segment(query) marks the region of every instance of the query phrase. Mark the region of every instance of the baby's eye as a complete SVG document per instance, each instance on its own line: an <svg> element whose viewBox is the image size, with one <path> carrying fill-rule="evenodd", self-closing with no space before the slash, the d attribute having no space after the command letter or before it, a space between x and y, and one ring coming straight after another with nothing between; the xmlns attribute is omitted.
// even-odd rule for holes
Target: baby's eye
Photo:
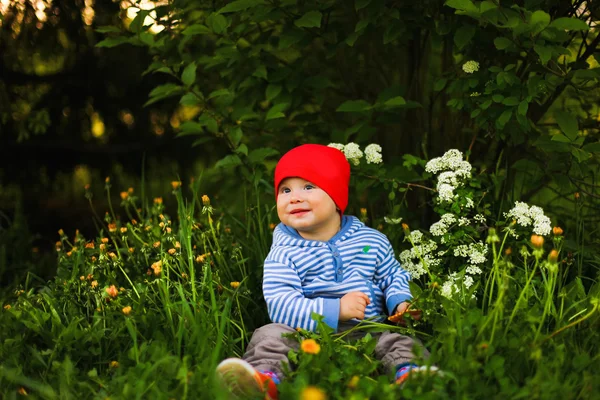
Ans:
<svg viewBox="0 0 600 400"><path fill-rule="evenodd" d="M290 191L290 189L286 187L280 189L280 193L289 193Z"/></svg>
<svg viewBox="0 0 600 400"><path fill-rule="evenodd" d="M306 186L305 184L305 189L308 190L314 189L315 187L315 186L311 184L307 184Z"/></svg>

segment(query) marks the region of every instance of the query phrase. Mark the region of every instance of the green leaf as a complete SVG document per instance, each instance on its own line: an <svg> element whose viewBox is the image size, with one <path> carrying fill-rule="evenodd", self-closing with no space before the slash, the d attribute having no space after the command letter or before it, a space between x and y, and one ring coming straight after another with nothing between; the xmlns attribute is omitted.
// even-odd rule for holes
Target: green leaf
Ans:
<svg viewBox="0 0 600 400"><path fill-rule="evenodd" d="M236 126L229 131L229 136L233 145L238 147L239 142L240 142L243 136L243 132L240 126Z"/></svg>
<svg viewBox="0 0 600 400"><path fill-rule="evenodd" d="M146 18L150 13L150 10L139 10L135 17L129 26L129 28L132 32L136 33L140 33L143 27L143 24Z"/></svg>
<svg viewBox="0 0 600 400"><path fill-rule="evenodd" d="M518 114L521 115L526 116L528 109L528 104L529 104L526 100L522 100L518 107Z"/></svg>
<svg viewBox="0 0 600 400"><path fill-rule="evenodd" d="M479 8L474 5L472 1L468 0L447 0L445 3L446 6L459 10L464 11L478 12Z"/></svg>
<svg viewBox="0 0 600 400"><path fill-rule="evenodd" d="M232 154L226 156L215 164L215 167L219 168L230 167L234 167L242 164L241 160L238 155Z"/></svg>
<svg viewBox="0 0 600 400"><path fill-rule="evenodd" d="M600 153L600 142L597 142L593 143L589 143L583 146L583 149L588 152L595 153Z"/></svg>
<svg viewBox="0 0 600 400"><path fill-rule="evenodd" d="M247 156L248 154L248 147L244 144L243 143L234 151L238 154L242 154Z"/></svg>
<svg viewBox="0 0 600 400"><path fill-rule="evenodd" d="M265 66L266 65L259 65L255 71L252 75L253 76L260 78L267 79L267 70Z"/></svg>
<svg viewBox="0 0 600 400"><path fill-rule="evenodd" d="M364 29L369 25L370 21L367 19L362 19L356 24L354 32L358 32Z"/></svg>
<svg viewBox="0 0 600 400"><path fill-rule="evenodd" d="M397 96L385 101L384 105L388 107L396 107L401 106L406 104L406 103L405 99L401 96Z"/></svg>
<svg viewBox="0 0 600 400"><path fill-rule="evenodd" d="M572 147L571 152L572 155L580 162L585 161L592 157L590 153L586 151L576 147Z"/></svg>
<svg viewBox="0 0 600 400"><path fill-rule="evenodd" d="M231 92L227 89L219 89L212 92L211 92L207 98L207 100L209 100L213 98L227 95L231 95Z"/></svg>
<svg viewBox="0 0 600 400"><path fill-rule="evenodd" d="M482 103L480 107L481 109L485 110L491 106L493 101L490 99Z"/></svg>
<svg viewBox="0 0 600 400"><path fill-rule="evenodd" d="M464 25L459 28L456 32L454 36L454 42L458 49L461 49L472 39L476 32L475 26L468 24L470 25Z"/></svg>
<svg viewBox="0 0 600 400"><path fill-rule="evenodd" d="M490 10L499 8L497 7L499 6L492 1L488 0L484 1L483 0L480 4L480 13L482 13L482 14Z"/></svg>
<svg viewBox="0 0 600 400"><path fill-rule="evenodd" d="M564 143L571 143L571 140L566 136L560 133L558 134L556 134L552 135L551 140L554 141Z"/></svg>
<svg viewBox="0 0 600 400"><path fill-rule="evenodd" d="M193 61L192 63L188 64L183 71L182 76L181 78L183 83L188 86L192 86L196 79L196 69L197 69L196 65Z"/></svg>
<svg viewBox="0 0 600 400"><path fill-rule="evenodd" d="M573 141L577 138L579 129L578 127L578 123L575 117L563 111L557 111L554 116L562 132L572 141Z"/></svg>
<svg viewBox="0 0 600 400"><path fill-rule="evenodd" d="M130 38L123 36L115 36L117 37L113 37L107 38L101 41L96 44L96 47L105 47L109 48L113 47L130 42Z"/></svg>
<svg viewBox="0 0 600 400"><path fill-rule="evenodd" d="M282 86L277 84L269 84L266 89L266 94L265 92L266 99L270 101L277 97L281 92L282 90Z"/></svg>
<svg viewBox="0 0 600 400"><path fill-rule="evenodd" d="M185 93L181 98L179 103L185 106L191 106L198 105L202 103L201 101L195 94L191 93Z"/></svg>
<svg viewBox="0 0 600 400"><path fill-rule="evenodd" d="M590 28L588 24L584 21L576 18L562 17L558 18L551 22L549 26L557 29L568 30L589 30Z"/></svg>
<svg viewBox="0 0 600 400"><path fill-rule="evenodd" d="M322 16L321 12L317 11L309 11L293 23L298 27L305 28L311 28L315 27L317 28L321 26L321 22Z"/></svg>
<svg viewBox="0 0 600 400"><path fill-rule="evenodd" d="M241 11L255 6L264 4L264 2L260 0L237 0L228 4L219 10L218 9L218 13L224 13Z"/></svg>
<svg viewBox="0 0 600 400"><path fill-rule="evenodd" d="M492 96L492 100L497 103L501 103L504 99L504 96L501 94L495 94Z"/></svg>
<svg viewBox="0 0 600 400"><path fill-rule="evenodd" d="M301 41L304 37L304 32L301 30L293 28L295 29L288 29L283 32L280 36L278 45L279 49L286 49L291 46Z"/></svg>
<svg viewBox="0 0 600 400"><path fill-rule="evenodd" d="M181 86L170 83L156 87L151 91L149 95L150 99L144 104L144 106L152 104L156 102L165 98L180 94L183 92L183 88Z"/></svg>
<svg viewBox="0 0 600 400"><path fill-rule="evenodd" d="M533 33L536 34L540 32L546 28L550 23L551 18L549 14L541 10L537 10L531 15L530 24L533 25Z"/></svg>
<svg viewBox="0 0 600 400"><path fill-rule="evenodd" d="M499 50L502 50L507 48L512 45L512 41L509 39L505 37L497 37L494 39L494 43L495 47Z"/></svg>
<svg viewBox="0 0 600 400"><path fill-rule="evenodd" d="M225 32L228 26L228 20L222 15L217 13L213 13L208 16L206 20L208 27L212 29L213 32L217 34L221 34Z"/></svg>
<svg viewBox="0 0 600 400"><path fill-rule="evenodd" d="M357 11L365 7L370 4L372 0L356 0L355 3L355 10Z"/></svg>
<svg viewBox="0 0 600 400"><path fill-rule="evenodd" d="M512 109L508 109L510 110L505 110L496 121L496 125L500 128L503 128L510 119L510 118L512 115Z"/></svg>
<svg viewBox="0 0 600 400"><path fill-rule="evenodd" d="M289 105L289 103L281 103L275 105L268 110L266 117L267 122L268 120L280 118L285 117L285 115L283 112Z"/></svg>
<svg viewBox="0 0 600 400"><path fill-rule="evenodd" d="M435 83L433 89L435 91L439 91L443 90L447 82L447 79L443 78L439 78Z"/></svg>
<svg viewBox="0 0 600 400"><path fill-rule="evenodd" d="M101 26L95 29L96 32L101 33L121 33L122 31L121 29L115 26L109 26Z"/></svg>
<svg viewBox="0 0 600 400"><path fill-rule="evenodd" d="M550 47L545 46L537 44L534 45L534 50L539 56L542 63L542 65L546 65L551 58L552 54L552 51Z"/></svg>
<svg viewBox="0 0 600 400"><path fill-rule="evenodd" d="M249 153L248 157L251 162L254 163L259 163L263 162L265 158L272 156L277 155L280 153L278 151L272 148L260 148L253 150Z"/></svg>
<svg viewBox="0 0 600 400"><path fill-rule="evenodd" d="M338 112L359 112L368 110L371 108L371 104L370 104L364 100L347 100L339 106L336 110Z"/></svg>
<svg viewBox="0 0 600 400"><path fill-rule="evenodd" d="M515 106L519 104L520 103L518 98L514 96L512 96L505 98L502 102L502 104L509 106Z"/></svg>
<svg viewBox="0 0 600 400"><path fill-rule="evenodd" d="M203 35L212 33L212 32L207 26L200 24L193 24L182 31L183 36L199 35Z"/></svg>
<svg viewBox="0 0 600 400"><path fill-rule="evenodd" d="M353 47L356 41L361 35L361 33L357 32L352 32L345 40L345 42L348 46Z"/></svg>

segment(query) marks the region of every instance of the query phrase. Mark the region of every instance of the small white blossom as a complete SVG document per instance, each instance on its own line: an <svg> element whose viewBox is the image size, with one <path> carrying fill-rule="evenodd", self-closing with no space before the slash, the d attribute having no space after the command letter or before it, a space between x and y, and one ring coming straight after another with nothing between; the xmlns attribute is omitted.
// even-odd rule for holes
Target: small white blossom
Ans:
<svg viewBox="0 0 600 400"><path fill-rule="evenodd" d="M359 165L360 161L360 160L363 156L363 152L360 149L359 145L355 143L352 142L345 145L343 151L347 159L355 165Z"/></svg>
<svg viewBox="0 0 600 400"><path fill-rule="evenodd" d="M485 223L486 219L485 218L482 214L476 214L473 219L477 222L481 223Z"/></svg>
<svg viewBox="0 0 600 400"><path fill-rule="evenodd" d="M464 217L460 217L459 221L458 222L458 226L465 226L469 225L470 222L468 218Z"/></svg>
<svg viewBox="0 0 600 400"><path fill-rule="evenodd" d="M482 271L480 267L473 265L471 265L466 268L466 273L473 275L477 275L482 273Z"/></svg>
<svg viewBox="0 0 600 400"><path fill-rule="evenodd" d="M445 224L441 221L438 221L430 226L430 233L434 236L442 236L447 233L447 228Z"/></svg>
<svg viewBox="0 0 600 400"><path fill-rule="evenodd" d="M382 149L380 145L376 144L372 143L374 144L369 144L365 149L365 154L367 163L371 163L378 164L382 162L382 157L381 153Z"/></svg>
<svg viewBox="0 0 600 400"><path fill-rule="evenodd" d="M472 92L470 95L470 97L478 97L482 94L479 92Z"/></svg>
<svg viewBox="0 0 600 400"><path fill-rule="evenodd" d="M337 143L331 143L327 146L330 147L335 148L343 152L345 146L343 144Z"/></svg>
<svg viewBox="0 0 600 400"><path fill-rule="evenodd" d="M466 200L466 205L464 205L468 208L472 208L474 207L474 203L472 199L467 197Z"/></svg>
<svg viewBox="0 0 600 400"><path fill-rule="evenodd" d="M476 61L471 60L466 62L465 62L462 67L463 71L466 73L471 74L479 70L479 63Z"/></svg>
<svg viewBox="0 0 600 400"><path fill-rule="evenodd" d="M547 216L545 216L542 208L537 206L528 206L526 203L517 201L512 209L503 215L508 218L512 218L516 220L517 224L526 227L533 225L533 233L544 236L549 234L552 230L551 221Z"/></svg>
<svg viewBox="0 0 600 400"><path fill-rule="evenodd" d="M417 230L415 230L410 232L410 239L413 244L417 244L421 243L422 237L423 239L423 234L419 231Z"/></svg>
<svg viewBox="0 0 600 400"><path fill-rule="evenodd" d="M441 202L452 202L455 196L454 191L455 187L452 186L447 184L442 184L437 187L438 191L438 194Z"/></svg>
<svg viewBox="0 0 600 400"><path fill-rule="evenodd" d="M473 277L469 276L465 276L467 277L464 277L463 283L466 289L470 288L473 285L474 281Z"/></svg>

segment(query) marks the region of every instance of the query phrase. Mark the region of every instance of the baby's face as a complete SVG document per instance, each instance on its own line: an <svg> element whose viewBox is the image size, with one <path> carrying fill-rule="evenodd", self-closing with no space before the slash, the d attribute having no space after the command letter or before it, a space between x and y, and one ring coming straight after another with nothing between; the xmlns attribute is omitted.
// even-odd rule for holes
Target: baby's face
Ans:
<svg viewBox="0 0 600 400"><path fill-rule="evenodd" d="M277 205L278 218L286 225L296 229L304 238L312 240L329 240L338 231L340 224L340 215L336 209L336 205L327 193L312 183L301 178L291 177L283 180L278 188Z"/></svg>

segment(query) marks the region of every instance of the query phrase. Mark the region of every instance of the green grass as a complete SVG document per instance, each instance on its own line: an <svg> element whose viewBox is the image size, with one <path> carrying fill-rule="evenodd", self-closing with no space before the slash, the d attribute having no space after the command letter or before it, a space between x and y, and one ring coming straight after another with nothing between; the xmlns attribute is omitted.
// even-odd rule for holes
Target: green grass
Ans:
<svg viewBox="0 0 600 400"><path fill-rule="evenodd" d="M224 357L241 357L254 329L269 321L261 291L262 263L271 243L273 211L250 195L245 198L247 214L238 217L220 214L219 205L199 195L199 184L193 185L187 199L177 184L173 194L178 206L176 215L166 215L162 200L146 201L147 207L131 193L124 195L119 209L112 205L103 219L98 217L99 237L91 238L62 234L57 245L58 271L55 279L40 287L26 280L22 286L3 294L0 318L0 391L6 399L17 398L26 393L33 398L53 399L88 398L227 399L214 380L214 368ZM556 262L547 260L550 249L560 249L561 239L548 240L542 249L535 248L524 239L519 242L528 252L525 258L516 248L507 256L504 241L491 241L493 256L476 286L477 296L473 300L469 291L453 301L440 294L441 274L431 270L426 279L412 282L412 291L425 316L405 328L368 321L358 328L368 335L356 342L348 342L343 334L335 334L322 325L319 334L301 331L293 336L299 341L312 337L321 344L319 354L290 353L294 366L280 387L281 399L307 398L307 387L318 387L330 399L467 398L591 398L600 391L599 352L599 284L585 290L581 277L571 274L569 260L561 254ZM419 337L431 351L430 361L445 371L444 376L410 383L401 389L390 384L391 380L374 356L375 341L368 333L390 329ZM106 292L114 284L117 293Z"/></svg>

